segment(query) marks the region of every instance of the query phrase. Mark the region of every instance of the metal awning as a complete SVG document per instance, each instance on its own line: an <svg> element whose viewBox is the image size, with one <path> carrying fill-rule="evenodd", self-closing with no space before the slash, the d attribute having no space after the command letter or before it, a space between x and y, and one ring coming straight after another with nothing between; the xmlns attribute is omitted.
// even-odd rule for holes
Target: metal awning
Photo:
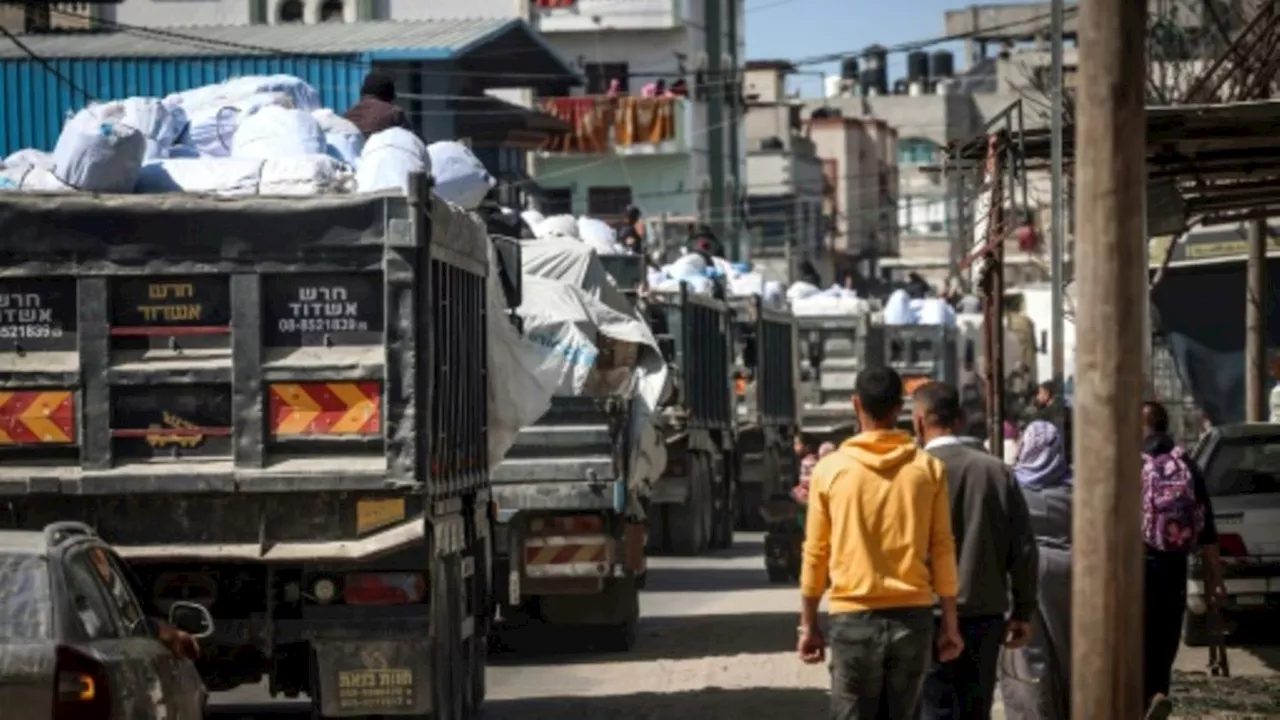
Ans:
<svg viewBox="0 0 1280 720"><path fill-rule="evenodd" d="M1280 104L1278 100L1241 103L1147 108L1148 183L1149 205L1162 208L1160 215L1181 214L1176 224L1184 228L1196 225L1227 223L1280 215ZM1047 127L1022 131L1009 138L1028 162L1027 169L1045 169L1050 159L1051 135ZM962 143L954 156L962 165L983 163L990 140L985 136ZM1064 126L1064 154L1069 164L1074 157L1074 125ZM1155 232L1151 234L1175 231L1167 228Z"/></svg>

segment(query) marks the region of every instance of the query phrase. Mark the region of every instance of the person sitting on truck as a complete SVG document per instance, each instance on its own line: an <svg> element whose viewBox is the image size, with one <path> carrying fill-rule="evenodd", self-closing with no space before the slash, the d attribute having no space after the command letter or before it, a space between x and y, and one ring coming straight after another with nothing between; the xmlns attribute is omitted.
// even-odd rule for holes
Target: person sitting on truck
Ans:
<svg viewBox="0 0 1280 720"><path fill-rule="evenodd" d="M626 208L623 224L617 230L617 241L628 248L632 253L643 254L645 249L645 230L640 209L636 206L631 205Z"/></svg>
<svg viewBox="0 0 1280 720"><path fill-rule="evenodd" d="M394 104L397 96L394 80L388 75L378 72L369 72L363 81L359 101L346 111L343 117L356 125L366 138L381 131L395 127L413 130L405 112Z"/></svg>
<svg viewBox="0 0 1280 720"><path fill-rule="evenodd" d="M910 433L896 429L903 404L903 381L891 368L874 367L858 373L853 401L861 432L816 464L811 479L801 577L802 612L797 652L804 663L822 663L828 645L818 625L818 610L830 580L829 622L832 684L830 717L852 720L906 720L918 714L924 677L934 658L935 624L933 609L937 601L942 607L941 629L936 635L937 656L943 663L955 660L963 649L957 614L958 579L946 476L943 463L917 447Z"/></svg>

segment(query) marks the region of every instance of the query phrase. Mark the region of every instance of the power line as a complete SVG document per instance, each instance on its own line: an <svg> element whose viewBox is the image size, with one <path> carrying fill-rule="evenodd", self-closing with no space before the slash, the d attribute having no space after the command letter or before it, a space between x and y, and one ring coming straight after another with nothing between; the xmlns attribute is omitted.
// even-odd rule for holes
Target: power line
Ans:
<svg viewBox="0 0 1280 720"><path fill-rule="evenodd" d="M73 81L60 72L52 64L35 52L6 27L0 23L0 33L30 58L38 63L47 71L64 83L74 91L80 94L89 102L93 102L95 98L92 94L80 87Z"/></svg>

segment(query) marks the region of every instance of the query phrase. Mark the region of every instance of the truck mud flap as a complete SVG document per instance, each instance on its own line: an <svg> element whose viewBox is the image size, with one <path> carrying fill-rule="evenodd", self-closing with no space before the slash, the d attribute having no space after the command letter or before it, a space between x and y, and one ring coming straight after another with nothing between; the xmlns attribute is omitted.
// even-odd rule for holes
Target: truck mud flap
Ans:
<svg viewBox="0 0 1280 720"><path fill-rule="evenodd" d="M425 631L420 638L378 641L313 640L316 678L320 688L321 712L325 717L345 717L375 715L423 715L432 712L432 669L430 659L430 642Z"/></svg>

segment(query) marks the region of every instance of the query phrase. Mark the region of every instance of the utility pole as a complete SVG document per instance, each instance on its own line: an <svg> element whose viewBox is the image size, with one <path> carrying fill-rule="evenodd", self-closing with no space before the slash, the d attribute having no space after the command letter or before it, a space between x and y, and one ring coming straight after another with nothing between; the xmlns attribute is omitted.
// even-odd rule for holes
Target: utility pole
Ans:
<svg viewBox="0 0 1280 720"><path fill-rule="evenodd" d="M1246 293L1246 331L1245 350L1246 360L1245 383L1245 400L1246 422L1266 422L1268 417L1266 390L1267 368L1267 321L1269 288L1267 282L1268 271L1267 262L1267 223L1262 218L1248 222L1248 245Z"/></svg>
<svg viewBox="0 0 1280 720"><path fill-rule="evenodd" d="M1075 455L1073 528L1072 719L1077 720L1130 720L1143 717L1143 559L1140 467L1142 361L1143 319L1139 313L1147 287L1143 242L1146 175L1144 97L1146 85L1146 3L1129 0L1083 0L1077 18L1080 58L1076 109L1077 335L1077 365L1074 409Z"/></svg>
<svg viewBox="0 0 1280 720"><path fill-rule="evenodd" d="M1062 397L1065 389L1064 377L1065 354L1064 339L1064 260L1066 213L1064 199L1064 137L1063 58L1064 0L1051 0L1051 209L1051 237L1050 241L1051 269L1051 325L1050 330L1052 374L1055 395ZM1056 404L1054 421L1061 429L1065 421L1065 401L1061 399Z"/></svg>

